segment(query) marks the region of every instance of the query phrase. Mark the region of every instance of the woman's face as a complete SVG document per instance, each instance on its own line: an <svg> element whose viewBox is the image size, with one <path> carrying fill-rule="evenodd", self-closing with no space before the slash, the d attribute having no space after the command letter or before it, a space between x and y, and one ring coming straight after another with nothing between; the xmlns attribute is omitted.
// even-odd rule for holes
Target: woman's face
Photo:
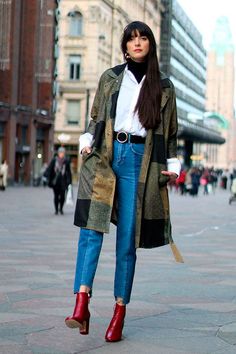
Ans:
<svg viewBox="0 0 236 354"><path fill-rule="evenodd" d="M65 153L63 152L59 152L58 155L59 158L62 159L65 157Z"/></svg>
<svg viewBox="0 0 236 354"><path fill-rule="evenodd" d="M138 62L143 62L149 51L149 39L145 36L141 36L139 32L138 31L134 31L136 32L133 32L131 38L127 43L126 45L127 49L127 53L132 60Z"/></svg>

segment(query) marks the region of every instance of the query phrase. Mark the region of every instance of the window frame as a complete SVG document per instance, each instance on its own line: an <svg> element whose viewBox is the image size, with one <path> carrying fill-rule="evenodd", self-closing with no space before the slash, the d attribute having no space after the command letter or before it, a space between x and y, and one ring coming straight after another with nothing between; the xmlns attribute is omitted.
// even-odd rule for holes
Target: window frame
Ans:
<svg viewBox="0 0 236 354"><path fill-rule="evenodd" d="M68 13L69 21L69 28L68 33L69 31L69 36L74 37L79 37L83 35L83 16L81 12L79 11L71 11Z"/></svg>
<svg viewBox="0 0 236 354"><path fill-rule="evenodd" d="M81 55L74 54L70 54L72 55L69 55L69 80L72 81L79 81L81 77Z"/></svg>
<svg viewBox="0 0 236 354"><path fill-rule="evenodd" d="M76 99L68 98L66 101L66 125L75 126L80 126L81 118L81 101L80 99ZM73 102L73 104L77 104L78 106L78 115L75 116L78 117L77 120L70 119L71 116L70 116L68 107L71 102ZM73 109L72 107L71 109Z"/></svg>

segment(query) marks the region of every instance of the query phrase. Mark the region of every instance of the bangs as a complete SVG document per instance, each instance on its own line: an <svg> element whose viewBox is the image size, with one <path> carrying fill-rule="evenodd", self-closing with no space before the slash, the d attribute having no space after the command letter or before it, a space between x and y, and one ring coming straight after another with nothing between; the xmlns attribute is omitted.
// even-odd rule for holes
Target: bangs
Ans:
<svg viewBox="0 0 236 354"><path fill-rule="evenodd" d="M133 36L137 37L138 35L143 36L148 36L146 37L150 38L150 30L147 25L141 22L136 21L134 22L133 22L126 27L124 31L124 38L125 42L128 42Z"/></svg>

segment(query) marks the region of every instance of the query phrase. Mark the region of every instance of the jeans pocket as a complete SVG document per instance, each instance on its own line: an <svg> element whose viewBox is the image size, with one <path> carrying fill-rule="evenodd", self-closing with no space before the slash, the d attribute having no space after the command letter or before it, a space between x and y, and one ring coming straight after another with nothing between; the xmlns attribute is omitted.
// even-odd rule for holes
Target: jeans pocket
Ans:
<svg viewBox="0 0 236 354"><path fill-rule="evenodd" d="M133 143L132 142L131 147L132 152L138 155L142 156L144 154L144 150L145 144L137 144Z"/></svg>

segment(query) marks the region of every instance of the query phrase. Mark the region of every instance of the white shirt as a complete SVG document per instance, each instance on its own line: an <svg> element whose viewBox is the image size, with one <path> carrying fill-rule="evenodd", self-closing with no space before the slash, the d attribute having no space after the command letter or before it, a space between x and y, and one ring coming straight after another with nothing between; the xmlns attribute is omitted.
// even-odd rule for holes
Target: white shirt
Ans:
<svg viewBox="0 0 236 354"><path fill-rule="evenodd" d="M133 135L136 135L144 137L147 135L146 129L142 126L139 120L138 113L134 111L140 92L145 76L142 79L140 83L138 83L135 77L131 71L129 71L127 66L126 66L122 82L119 93L117 102L116 115L114 129L116 131L122 130Z"/></svg>
<svg viewBox="0 0 236 354"><path fill-rule="evenodd" d="M146 129L142 126L139 120L138 113L134 111L139 95L145 76L144 76L139 84L131 71L129 71L127 66L126 66L118 97L114 130L117 131L123 130L128 133L144 137L147 135ZM180 161L176 158L167 159L167 163L168 171L176 173L179 177L181 166ZM84 133L86 134L81 135L79 140L80 144L80 153L84 147L91 147L93 142L93 135L89 133Z"/></svg>

